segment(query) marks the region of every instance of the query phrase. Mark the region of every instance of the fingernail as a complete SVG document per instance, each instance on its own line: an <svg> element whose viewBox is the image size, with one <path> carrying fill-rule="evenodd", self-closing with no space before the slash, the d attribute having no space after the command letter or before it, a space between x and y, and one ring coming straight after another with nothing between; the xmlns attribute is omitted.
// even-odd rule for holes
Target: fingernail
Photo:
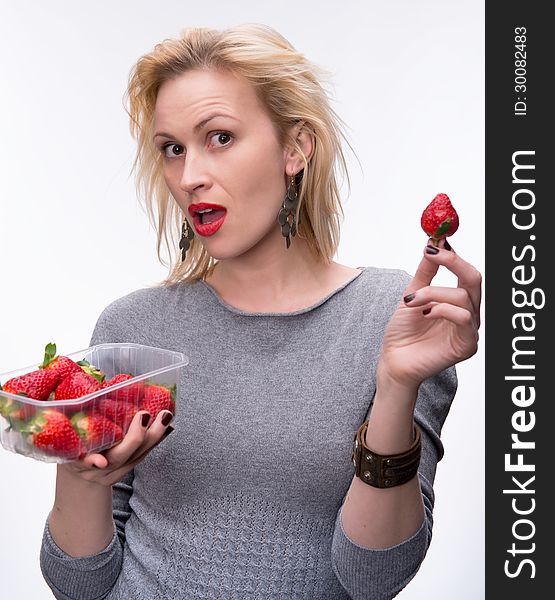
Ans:
<svg viewBox="0 0 555 600"><path fill-rule="evenodd" d="M449 251L453 250L452 249L452 248L447 240L448 239L445 239L444 244L444 248Z"/></svg>
<svg viewBox="0 0 555 600"><path fill-rule="evenodd" d="M163 416L161 420L162 425L166 426L170 423L173 418L173 414L170 412L166 412Z"/></svg>
<svg viewBox="0 0 555 600"><path fill-rule="evenodd" d="M422 312L423 315L426 315L430 313L431 312L431 308L430 307L425 309Z"/></svg>
<svg viewBox="0 0 555 600"><path fill-rule="evenodd" d="M405 303L407 303L411 301L415 298L415 293L411 293L407 295L403 298L403 299Z"/></svg>
<svg viewBox="0 0 555 600"><path fill-rule="evenodd" d="M141 422L142 426L146 428L150 422L151 416L149 413L145 413L142 415Z"/></svg>
<svg viewBox="0 0 555 600"><path fill-rule="evenodd" d="M174 431L174 427L172 425L168 425L162 437L163 438L164 438Z"/></svg>
<svg viewBox="0 0 555 600"><path fill-rule="evenodd" d="M433 246L429 246L428 244L425 249L426 253L430 254L435 255L439 253L439 249Z"/></svg>

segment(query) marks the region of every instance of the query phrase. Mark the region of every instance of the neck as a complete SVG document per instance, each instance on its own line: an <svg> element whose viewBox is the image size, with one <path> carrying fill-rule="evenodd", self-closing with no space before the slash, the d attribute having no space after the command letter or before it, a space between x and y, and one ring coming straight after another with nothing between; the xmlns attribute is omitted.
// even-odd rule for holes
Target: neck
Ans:
<svg viewBox="0 0 555 600"><path fill-rule="evenodd" d="M269 301L287 294L299 294L321 281L331 261L318 260L310 250L306 241L296 236L291 239L291 246L287 250L285 239L280 235L264 248L255 249L238 257L220 260L209 277L205 278L208 284L228 296L247 296L255 301Z"/></svg>

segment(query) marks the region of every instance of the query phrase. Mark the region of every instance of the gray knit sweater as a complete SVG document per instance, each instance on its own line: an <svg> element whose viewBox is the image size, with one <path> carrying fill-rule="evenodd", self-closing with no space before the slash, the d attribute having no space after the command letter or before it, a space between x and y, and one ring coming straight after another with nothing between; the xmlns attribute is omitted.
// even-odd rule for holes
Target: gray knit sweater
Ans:
<svg viewBox="0 0 555 600"><path fill-rule="evenodd" d="M341 506L353 476L351 456L353 434L368 414L375 391L375 372L385 327L410 278L404 271L366 267L361 273L309 308L287 313L252 313L228 305L206 282L140 289L111 303L99 317L90 343L131 342L185 352L191 361L180 377L174 432L113 488L114 536L109 546L92 557L70 558L53 541L46 522L40 557L41 570L55 597L61 600L203 600L359 600L389 600L411 580L422 562L431 539L434 475L443 450L439 435L457 387L454 367L421 384L415 416L422 430L423 453L419 474L426 512L426 523L408 540L388 549L367 549L350 541L341 527Z"/></svg>

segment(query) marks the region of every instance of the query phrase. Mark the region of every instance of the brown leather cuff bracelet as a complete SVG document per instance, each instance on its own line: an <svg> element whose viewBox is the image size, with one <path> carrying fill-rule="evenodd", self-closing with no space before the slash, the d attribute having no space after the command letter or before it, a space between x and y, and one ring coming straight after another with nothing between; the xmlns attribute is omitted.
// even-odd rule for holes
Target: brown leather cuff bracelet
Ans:
<svg viewBox="0 0 555 600"><path fill-rule="evenodd" d="M364 483L377 488L389 488L405 483L414 477L417 473L421 455L421 433L419 427L415 424L415 438L410 448L403 453L388 455L381 455L369 449L364 443L368 422L366 421L359 428L354 437L352 460L355 467L355 473Z"/></svg>

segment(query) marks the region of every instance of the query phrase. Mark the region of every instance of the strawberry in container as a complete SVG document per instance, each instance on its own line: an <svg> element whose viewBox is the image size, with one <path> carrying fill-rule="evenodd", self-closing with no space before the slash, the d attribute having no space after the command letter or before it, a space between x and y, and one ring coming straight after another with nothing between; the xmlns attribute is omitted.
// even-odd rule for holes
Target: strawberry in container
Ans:
<svg viewBox="0 0 555 600"><path fill-rule="evenodd" d="M77 460L85 456L87 449L70 421L63 412L53 409L46 409L22 426L19 430L20 434L29 436L28 441L38 450L48 455L68 460Z"/></svg>
<svg viewBox="0 0 555 600"><path fill-rule="evenodd" d="M76 398L99 389L105 376L98 369L86 361L76 362L65 356L56 356L56 344L50 343L46 345L43 361L36 370L10 379L0 386L0 390L26 398L45 401L56 399ZM11 423L28 420L37 414L37 406L23 403L3 395L0 399L0 414L9 419ZM66 413L71 409L66 406Z"/></svg>
<svg viewBox="0 0 555 600"><path fill-rule="evenodd" d="M71 424L88 451L98 452L101 450L112 446L123 438L123 431L121 427L108 418L101 414L80 412L74 415L71 419Z"/></svg>
<svg viewBox="0 0 555 600"><path fill-rule="evenodd" d="M72 373L82 371L82 366L68 357L56 355L56 344L52 343L48 343L45 347L45 352L43 362L39 365L39 369L44 369L45 372L54 373L58 374L59 381L61 381L67 376Z"/></svg>
<svg viewBox="0 0 555 600"><path fill-rule="evenodd" d="M54 371L46 371L38 369L29 373L11 378L2 385L0 385L0 391L19 396L22 398L29 398L39 400L47 400L53 392L59 380L59 374ZM0 397L0 414L12 421L25 421L31 418L36 414L36 407L5 395L0 396Z"/></svg>
<svg viewBox="0 0 555 600"><path fill-rule="evenodd" d="M163 410L168 410L173 413L175 412L175 400L176 386L167 387L162 385L149 384L144 387L144 396L142 401L141 410L145 410L149 412L154 420L157 414Z"/></svg>
<svg viewBox="0 0 555 600"><path fill-rule="evenodd" d="M169 410L175 414L178 370L189 362L183 353L130 343L99 344L69 355L56 355L56 344L50 343L45 348L43 361L37 366L0 374L0 441L6 449L46 462L67 462L81 459L91 452L100 452L120 442L138 410L146 410L154 417L162 410Z"/></svg>
<svg viewBox="0 0 555 600"><path fill-rule="evenodd" d="M107 393L107 397L113 400L138 406L143 397L144 393L145 381L137 381L126 386ZM129 373L119 373L102 384L102 388L108 388L133 378L134 376Z"/></svg>
<svg viewBox="0 0 555 600"><path fill-rule="evenodd" d="M99 401L95 410L96 413L103 415L115 423L125 431L136 413L140 409L140 405L144 394L145 380L131 382L123 387L119 384L129 381L135 377L130 373L118 373L111 378L103 382L101 389L106 389L106 394ZM109 389L115 387L115 389Z"/></svg>

